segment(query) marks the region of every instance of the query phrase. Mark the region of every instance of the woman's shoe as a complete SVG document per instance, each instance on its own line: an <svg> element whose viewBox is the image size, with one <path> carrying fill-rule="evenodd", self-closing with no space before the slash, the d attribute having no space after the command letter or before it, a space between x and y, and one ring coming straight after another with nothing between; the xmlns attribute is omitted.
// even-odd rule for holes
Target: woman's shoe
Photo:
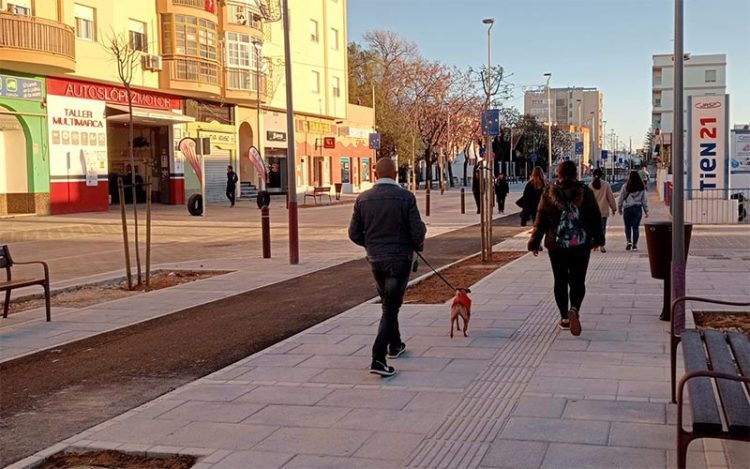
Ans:
<svg viewBox="0 0 750 469"><path fill-rule="evenodd" d="M626 246L626 251L630 251L632 248L632 243L628 242Z"/></svg>
<svg viewBox="0 0 750 469"><path fill-rule="evenodd" d="M599 249L601 253L605 253L607 252L605 247L603 246L602 245Z"/></svg>

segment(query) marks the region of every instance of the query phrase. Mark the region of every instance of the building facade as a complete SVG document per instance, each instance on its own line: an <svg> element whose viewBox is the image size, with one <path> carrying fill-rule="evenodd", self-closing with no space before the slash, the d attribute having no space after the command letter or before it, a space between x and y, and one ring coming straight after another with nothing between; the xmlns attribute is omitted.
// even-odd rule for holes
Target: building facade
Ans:
<svg viewBox="0 0 750 469"><path fill-rule="evenodd" d="M582 129L587 129L585 146L588 150L586 159L593 166L600 164L600 157L603 146L603 123L604 101L603 93L595 88L567 87L567 88L550 88L550 108L553 124L567 129L573 126L578 137L583 134ZM546 89L525 92L524 100L524 113L535 117L542 122L547 122L548 116L548 105Z"/></svg>
<svg viewBox="0 0 750 469"><path fill-rule="evenodd" d="M684 96L721 95L726 94L726 68L727 62L725 54L712 54L708 55L689 55L684 62ZM673 130L674 82L674 64L672 54L659 54L653 55L652 74L652 130L659 129L661 134L671 134Z"/></svg>

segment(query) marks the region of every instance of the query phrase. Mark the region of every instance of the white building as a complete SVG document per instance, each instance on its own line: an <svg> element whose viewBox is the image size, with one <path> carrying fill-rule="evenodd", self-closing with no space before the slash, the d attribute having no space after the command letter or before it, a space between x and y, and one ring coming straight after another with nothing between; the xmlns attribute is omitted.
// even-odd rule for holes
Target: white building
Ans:
<svg viewBox="0 0 750 469"><path fill-rule="evenodd" d="M595 88L567 87L567 88L550 88L551 111L553 124L566 128L574 126L576 131L580 132L581 127L589 129L587 147L592 156L591 161L594 165L598 159L603 145L603 93ZM542 88L537 91L526 91L524 98L524 113L534 116L541 122L547 122L548 109L546 89Z"/></svg>
<svg viewBox="0 0 750 469"><path fill-rule="evenodd" d="M691 55L684 63L684 72L683 77L684 83L685 105L687 104L687 96L718 95L726 94L726 54L712 54L710 55ZM674 77L674 66L672 54L657 54L653 56L652 75L652 129L659 129L664 133L671 133L673 129L673 115L674 93L673 85Z"/></svg>

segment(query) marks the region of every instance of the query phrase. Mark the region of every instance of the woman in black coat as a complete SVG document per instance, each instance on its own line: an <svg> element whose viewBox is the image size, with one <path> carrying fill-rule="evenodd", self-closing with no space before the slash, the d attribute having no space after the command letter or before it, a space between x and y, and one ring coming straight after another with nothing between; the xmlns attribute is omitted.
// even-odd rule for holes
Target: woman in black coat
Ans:
<svg viewBox="0 0 750 469"><path fill-rule="evenodd" d="M477 214L480 214L480 210L481 190L480 181L482 176L480 164L475 164L472 177L472 190L475 201L477 208Z"/></svg>
<svg viewBox="0 0 750 469"><path fill-rule="evenodd" d="M529 180L524 189L523 195L520 201L521 210L521 226L525 226L530 219L533 223L536 217L537 208L545 188L544 173L540 167L535 167Z"/></svg>
<svg viewBox="0 0 750 469"><path fill-rule="evenodd" d="M507 195L510 191L509 185L505 174L501 173L496 176L494 186L495 193L498 205L499 213L503 214L505 206L505 200Z"/></svg>

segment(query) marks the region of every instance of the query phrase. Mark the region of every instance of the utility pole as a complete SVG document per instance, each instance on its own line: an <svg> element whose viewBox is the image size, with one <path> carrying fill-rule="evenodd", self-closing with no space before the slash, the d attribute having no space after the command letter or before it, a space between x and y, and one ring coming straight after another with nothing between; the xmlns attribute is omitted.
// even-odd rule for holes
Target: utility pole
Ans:
<svg viewBox="0 0 750 469"><path fill-rule="evenodd" d="M256 88L257 106L256 110L257 114L257 124L256 128L257 138L257 149L262 156L262 151L261 112L261 54L263 42L257 39L253 40L254 49L256 53ZM261 190L266 190L266 181L264 177L259 186Z"/></svg>
<svg viewBox="0 0 750 469"><path fill-rule="evenodd" d="M288 204L289 257L290 265L299 265L298 206L296 186L296 157L294 131L294 115L292 81L292 71L289 15L288 0L283 0L283 21L285 68L286 91L287 145L287 170L288 186L287 190Z"/></svg>
<svg viewBox="0 0 750 469"><path fill-rule="evenodd" d="M486 97L485 120L487 127L485 130L487 132L484 163L484 170L481 177L481 201L480 205L482 236L482 243L481 260L486 263L492 259L492 181L493 164L492 157L492 136L490 132L489 111L491 106L492 90L491 42L491 31L494 24L494 19L488 18L483 20L483 23L489 25L487 33L487 49L488 53L487 62L487 84Z"/></svg>
<svg viewBox="0 0 750 469"><path fill-rule="evenodd" d="M577 98L578 110L578 117L579 137L582 144L583 144L582 109L582 100ZM580 155L578 156L579 160L579 177L583 180L583 148Z"/></svg>
<svg viewBox="0 0 750 469"><path fill-rule="evenodd" d="M671 271L672 301L685 295L685 281L686 269L685 246L684 205L684 143L683 138L684 116L684 96L683 81L684 63L683 26L684 0L675 0L674 31L674 81L673 85L674 95L673 119L674 119L672 171L673 175L672 212L672 258ZM685 317L684 305L676 309L673 323L675 330L679 331L684 328Z"/></svg>

